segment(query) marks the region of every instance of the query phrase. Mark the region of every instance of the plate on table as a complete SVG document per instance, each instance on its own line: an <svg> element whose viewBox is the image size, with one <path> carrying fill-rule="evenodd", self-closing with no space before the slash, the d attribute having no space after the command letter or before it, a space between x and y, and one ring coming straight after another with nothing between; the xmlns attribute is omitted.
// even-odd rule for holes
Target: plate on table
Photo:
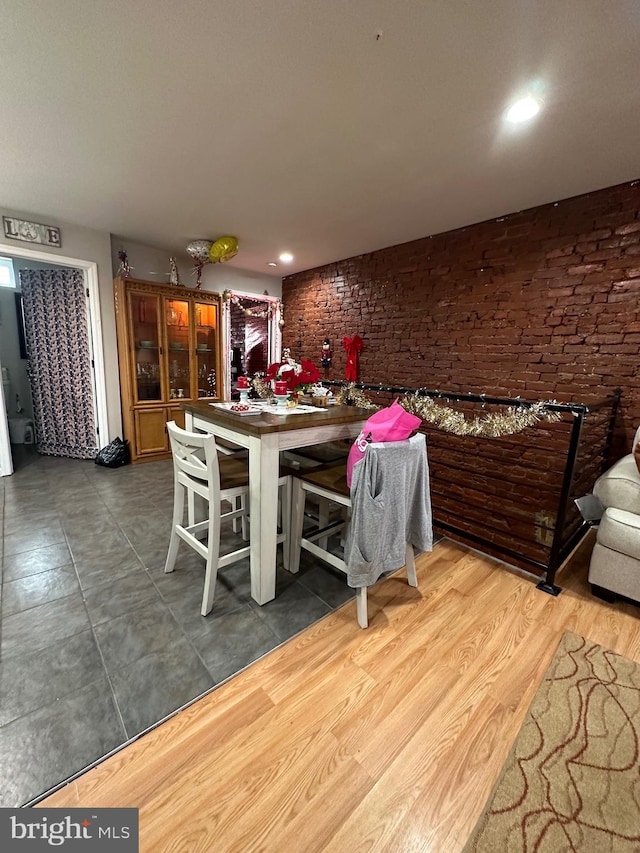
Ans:
<svg viewBox="0 0 640 853"><path fill-rule="evenodd" d="M270 414L274 414L282 416L287 415L303 414L316 413L322 411L327 411L327 409L311 405L298 404L297 406L280 408L276 405L268 405L262 409Z"/></svg>
<svg viewBox="0 0 640 853"><path fill-rule="evenodd" d="M248 416L261 414L264 410L264 408L250 404L242 404L238 402L224 402L220 403L211 403L210 405L224 410L239 416Z"/></svg>

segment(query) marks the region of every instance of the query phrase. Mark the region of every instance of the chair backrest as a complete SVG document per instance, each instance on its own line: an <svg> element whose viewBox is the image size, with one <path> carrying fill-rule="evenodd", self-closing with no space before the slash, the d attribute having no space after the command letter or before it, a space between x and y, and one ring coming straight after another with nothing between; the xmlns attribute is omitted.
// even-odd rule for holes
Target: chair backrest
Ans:
<svg viewBox="0 0 640 853"><path fill-rule="evenodd" d="M351 486L354 466L363 458L369 443L386 443L407 440L414 431L418 429L421 423L420 417L408 412L395 400L391 405L375 412L366 422L359 435L354 442L349 453L347 464L347 485Z"/></svg>
<svg viewBox="0 0 640 853"><path fill-rule="evenodd" d="M348 581L351 586L368 586L375 582L382 573L404 565L406 543L412 544L418 552L431 550L433 538L429 478L425 435L420 433L404 441L370 443L363 459L354 466L351 490L352 517L345 547L345 562L348 568Z"/></svg>
<svg viewBox="0 0 640 853"><path fill-rule="evenodd" d="M354 468L354 474L352 488L357 486L356 470L360 475L367 471L367 476L370 484L377 480L377 487L388 486L399 489L401 494L406 494L407 482L415 483L418 471L426 481L427 485L429 480L426 445L426 438L422 432L402 441L384 442L373 442L368 444L365 456ZM407 499L411 499L411 495L407 495Z"/></svg>
<svg viewBox="0 0 640 853"><path fill-rule="evenodd" d="M212 434L194 433L182 429L173 421L169 421L167 426L172 452L175 478L185 486L213 502L220 491L220 476L215 438Z"/></svg>

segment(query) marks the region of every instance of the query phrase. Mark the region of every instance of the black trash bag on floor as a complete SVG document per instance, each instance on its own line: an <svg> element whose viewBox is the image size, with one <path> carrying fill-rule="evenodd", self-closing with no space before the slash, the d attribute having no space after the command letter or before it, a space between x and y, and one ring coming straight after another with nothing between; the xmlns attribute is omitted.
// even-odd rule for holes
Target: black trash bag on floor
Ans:
<svg viewBox="0 0 640 853"><path fill-rule="evenodd" d="M130 463L130 449L127 441L123 441L121 438L117 437L115 439L98 451L94 461L98 465L111 468L116 468Z"/></svg>

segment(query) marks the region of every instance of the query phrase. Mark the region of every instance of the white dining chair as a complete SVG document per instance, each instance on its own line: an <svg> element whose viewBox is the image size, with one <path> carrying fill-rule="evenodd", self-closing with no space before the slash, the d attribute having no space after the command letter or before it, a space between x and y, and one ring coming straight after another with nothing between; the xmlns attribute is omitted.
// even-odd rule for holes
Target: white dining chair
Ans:
<svg viewBox="0 0 640 853"><path fill-rule="evenodd" d="M249 556L251 544L246 544L224 555L220 555L220 535L221 521L241 519L243 523L243 540L250 538L249 475L247 457L241 454L219 455L215 437L210 434L185 431L172 421L166 424L171 446L174 470L174 506L170 542L164 570L166 574L174 571L180 540L184 541L205 560L205 576L201 612L204 617L212 611L218 570ZM281 532L277 537L277 543L283 542L285 569L289 564L291 497L291 474L285 469L279 476ZM204 500L206 518L199 521L195 520L196 495ZM223 511L223 502L231 505L231 511ZM187 500L187 523L183 524Z"/></svg>
<svg viewBox="0 0 640 853"><path fill-rule="evenodd" d="M414 545L421 551L431 550L432 533L428 470L424 435L420 434L406 441L370 444L364 459L355 466L364 466L355 475L351 490L346 484L346 463L295 472L293 479L290 572L299 572L301 548L347 575L348 584L356 589L357 621L362 629L368 626L367 587L374 584L381 574L405 566L409 585L417 587ZM346 515L305 532L306 500L310 494L344 508ZM326 543L329 538L341 532L346 551L342 556L329 549ZM364 581L362 569L365 550L372 567L372 575ZM389 524L393 529L394 544L385 558ZM369 526L364 546L361 531L354 526ZM356 506L359 515L350 515ZM371 514L363 521L363 512Z"/></svg>

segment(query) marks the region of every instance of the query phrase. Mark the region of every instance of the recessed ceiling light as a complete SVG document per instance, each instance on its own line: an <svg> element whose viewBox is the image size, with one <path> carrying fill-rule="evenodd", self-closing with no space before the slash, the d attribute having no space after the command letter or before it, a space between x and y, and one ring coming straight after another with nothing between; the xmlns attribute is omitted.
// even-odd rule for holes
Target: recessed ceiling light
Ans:
<svg viewBox="0 0 640 853"><path fill-rule="evenodd" d="M284 263L290 263L293 259L293 255L287 252L284 252L279 256L279 260Z"/></svg>
<svg viewBox="0 0 640 853"><path fill-rule="evenodd" d="M506 116L507 121L514 123L519 123L524 122L532 118L539 112L541 105L540 101L532 96L526 96L515 102L507 111Z"/></svg>
<svg viewBox="0 0 640 853"><path fill-rule="evenodd" d="M275 262L268 262L267 265L271 267L276 267L277 265L277 263Z"/></svg>

